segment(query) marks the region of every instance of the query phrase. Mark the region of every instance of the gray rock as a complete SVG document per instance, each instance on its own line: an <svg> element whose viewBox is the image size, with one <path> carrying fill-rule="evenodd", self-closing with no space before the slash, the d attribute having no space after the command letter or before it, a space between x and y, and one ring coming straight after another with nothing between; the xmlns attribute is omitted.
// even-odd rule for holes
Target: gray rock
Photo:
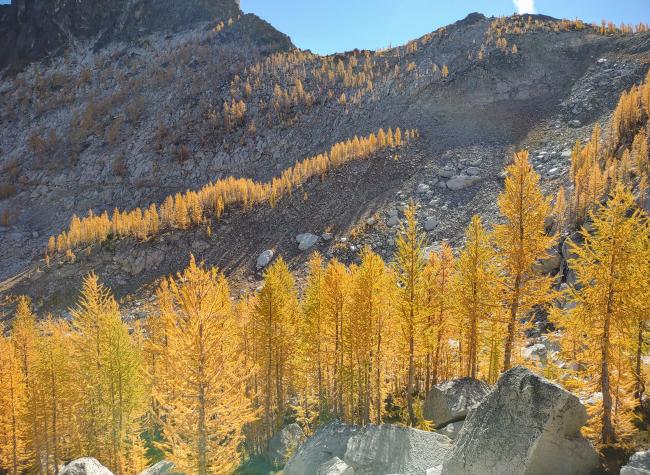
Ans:
<svg viewBox="0 0 650 475"><path fill-rule="evenodd" d="M299 246L298 245L299 250L303 251L308 249L315 245L318 240L318 236L310 233L304 233L296 236L296 241L298 242Z"/></svg>
<svg viewBox="0 0 650 475"><path fill-rule="evenodd" d="M417 186L416 193L420 194L424 194L428 192L430 190L430 186L426 184L422 183Z"/></svg>
<svg viewBox="0 0 650 475"><path fill-rule="evenodd" d="M534 374L525 368L517 366L504 373L494 389L476 409L470 412L450 454L443 464L443 473L451 475L498 475L505 474L542 475L550 474L563 475L586 475L599 466L598 456L590 442L581 436L580 429L587 420L587 414L577 397L560 387Z"/></svg>
<svg viewBox="0 0 650 475"><path fill-rule="evenodd" d="M267 456L270 463L278 468L283 467L293 455L304 441L306 437L301 427L297 423L293 423L286 426L272 437L269 441L269 446Z"/></svg>
<svg viewBox="0 0 650 475"><path fill-rule="evenodd" d="M344 459L347 464L353 467L356 475L394 474L392 473L409 474L421 474L431 467L441 464L451 448L451 440L441 434L387 424L379 425L370 424L349 439Z"/></svg>
<svg viewBox="0 0 650 475"><path fill-rule="evenodd" d="M453 177L456 173L456 171L449 168L447 168L440 170L438 173L439 176L445 178L449 178Z"/></svg>
<svg viewBox="0 0 650 475"><path fill-rule="evenodd" d="M258 257L256 263L257 268L260 269L265 267L270 263L274 256L274 254L273 250L264 250Z"/></svg>
<svg viewBox="0 0 650 475"><path fill-rule="evenodd" d="M317 471L317 475L354 475L354 469L347 464L338 457L333 457L333 458L325 462L321 465Z"/></svg>
<svg viewBox="0 0 650 475"><path fill-rule="evenodd" d="M443 424L453 419L456 419L467 416L469 410L479 405L490 391L490 386L484 382L468 377L448 381L433 387L427 394L423 407L423 412L424 418L431 421L436 425Z"/></svg>
<svg viewBox="0 0 650 475"><path fill-rule="evenodd" d="M431 217L426 220L424 224L424 228L426 231L430 231L434 229L439 225L439 221L435 218Z"/></svg>
<svg viewBox="0 0 650 475"><path fill-rule="evenodd" d="M174 472L174 465L171 461L163 460L159 462L140 473L140 475L182 475L178 472Z"/></svg>
<svg viewBox="0 0 650 475"><path fill-rule="evenodd" d="M425 473L425 475L442 475L442 470L443 466L441 465L439 465L432 468L427 469Z"/></svg>
<svg viewBox="0 0 650 475"><path fill-rule="evenodd" d="M620 475L650 475L650 450L637 452L632 455L627 465L626 465L621 468Z"/></svg>
<svg viewBox="0 0 650 475"><path fill-rule="evenodd" d="M473 185L477 183L481 180L481 176L476 176L458 175L450 179L446 184L447 188L456 191L466 188Z"/></svg>
<svg viewBox="0 0 650 475"><path fill-rule="evenodd" d="M578 128L582 125L580 121L576 119L575 119L568 121L568 125L572 128Z"/></svg>
<svg viewBox="0 0 650 475"><path fill-rule="evenodd" d="M324 232L323 234L322 232L321 238L325 241L329 241L333 239L333 234L328 232Z"/></svg>
<svg viewBox="0 0 650 475"><path fill-rule="evenodd" d="M60 475L113 475L113 473L105 467L97 460L95 458L83 457L72 461L62 466L61 470L59 472Z"/></svg>
<svg viewBox="0 0 650 475"><path fill-rule="evenodd" d="M477 167L475 167L471 166L473 167L468 167L465 172L466 172L467 175L474 176L478 176L480 173L480 169Z"/></svg>
<svg viewBox="0 0 650 475"><path fill-rule="evenodd" d="M371 217L367 219L366 222L367 225L372 226L377 223L375 217Z"/></svg>
<svg viewBox="0 0 650 475"><path fill-rule="evenodd" d="M393 227L398 225L400 221L399 220L398 216L390 216L386 223L389 227Z"/></svg>
<svg viewBox="0 0 650 475"><path fill-rule="evenodd" d="M312 436L303 443L291 459L286 464L283 471L283 475L313 475L318 473L319 468L333 457L337 457L342 460L344 459L348 441L351 437L359 432L362 428L335 421L319 427Z"/></svg>

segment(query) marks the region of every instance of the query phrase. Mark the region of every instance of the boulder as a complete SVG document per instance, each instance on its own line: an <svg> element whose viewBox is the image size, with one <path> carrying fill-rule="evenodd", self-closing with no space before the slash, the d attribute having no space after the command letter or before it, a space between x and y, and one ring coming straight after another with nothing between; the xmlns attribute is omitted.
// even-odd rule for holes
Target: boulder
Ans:
<svg viewBox="0 0 650 475"><path fill-rule="evenodd" d="M140 475L182 475L174 471L174 465L171 461L163 460L159 462L140 473Z"/></svg>
<svg viewBox="0 0 650 475"><path fill-rule="evenodd" d="M598 456L592 445L580 433L580 429L587 420L586 410L573 394L522 367L518 366L509 370L502 375L496 386L476 409L470 412L450 454L443 464L443 473L450 475L497 475L504 474L541 475L545 474L568 475L586 475L599 466Z"/></svg>
<svg viewBox="0 0 650 475"><path fill-rule="evenodd" d="M423 474L429 468L441 464L451 448L452 441L441 434L388 424L378 425L371 424L364 427L356 434L350 437L343 460L349 465L353 467L356 475L397 474Z"/></svg>
<svg viewBox="0 0 650 475"><path fill-rule="evenodd" d="M303 251L308 249L315 245L318 240L318 236L311 233L304 233L296 236L296 240L299 245L299 250Z"/></svg>
<svg viewBox="0 0 650 475"><path fill-rule="evenodd" d="M394 215L396 216L390 216L386 223L389 227L393 227L398 225L400 221L398 216Z"/></svg>
<svg viewBox="0 0 650 475"><path fill-rule="evenodd" d="M632 455L627 465L626 465L621 468L620 475L650 475L650 450L637 452Z"/></svg>
<svg viewBox="0 0 650 475"><path fill-rule="evenodd" d="M417 186L416 193L421 194L426 194L429 190L430 192L430 186L426 184L422 183L421 183Z"/></svg>
<svg viewBox="0 0 650 475"><path fill-rule="evenodd" d="M477 167L471 166L466 169L466 174L472 176L477 176L480 174L481 170Z"/></svg>
<svg viewBox="0 0 650 475"><path fill-rule="evenodd" d="M256 263L257 269L261 269L265 267L270 263L274 256L274 254L273 250L264 250L258 257Z"/></svg>
<svg viewBox="0 0 650 475"><path fill-rule="evenodd" d="M429 468L441 465L452 446L452 442L449 438L439 434L389 424L379 425L372 424L362 427L344 424L336 421L318 428L314 435L305 442L287 463L283 473L287 475L314 475L324 473L340 473L362 475L389 474L393 473L410 474L424 474ZM334 467L346 471L348 466L353 471L329 472Z"/></svg>
<svg viewBox="0 0 650 475"><path fill-rule="evenodd" d="M317 475L354 475L354 469L348 465L338 457L334 457L329 460L325 462L321 465L317 471Z"/></svg>
<svg viewBox="0 0 650 475"><path fill-rule="evenodd" d="M455 420L457 421L467 416L469 410L479 405L491 390L490 386L484 382L468 377L456 379L434 386L427 395L423 407L423 412L424 418L431 421L436 425L440 425Z"/></svg>
<svg viewBox="0 0 650 475"><path fill-rule="evenodd" d="M113 475L112 472L102 465L99 461L94 458L87 457L83 457L64 464L59 472L59 475Z"/></svg>
<svg viewBox="0 0 650 475"><path fill-rule="evenodd" d="M457 191L468 187L473 185L477 183L481 180L481 176L475 176L459 175L454 177L447 181L446 185L450 190Z"/></svg>
<svg viewBox="0 0 650 475"><path fill-rule="evenodd" d="M280 468L284 466L297 450L299 446L303 443L306 437L301 427L297 423L293 423L286 426L272 437L269 441L269 446L267 455L270 463L276 467Z"/></svg>
<svg viewBox="0 0 650 475"><path fill-rule="evenodd" d="M430 231L434 229L439 225L439 221L435 218L434 217L430 217L429 219L428 217L424 224L424 227L426 231Z"/></svg>
<svg viewBox="0 0 650 475"><path fill-rule="evenodd" d="M283 475L312 475L317 474L320 467L335 456L344 461L348 441L351 437L359 432L361 428L356 426L345 424L338 421L333 421L318 428L313 435L302 444L290 460L286 464L283 471Z"/></svg>

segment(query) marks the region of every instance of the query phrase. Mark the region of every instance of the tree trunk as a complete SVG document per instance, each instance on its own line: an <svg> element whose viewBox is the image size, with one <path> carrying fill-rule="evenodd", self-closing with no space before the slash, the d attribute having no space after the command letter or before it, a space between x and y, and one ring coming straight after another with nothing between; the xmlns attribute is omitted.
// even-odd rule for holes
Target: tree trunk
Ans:
<svg viewBox="0 0 650 475"><path fill-rule="evenodd" d="M603 334L601 344L601 389L603 397L602 429L601 434L601 443L606 444L616 442L616 436L611 417L612 409L612 399L610 390L609 371L608 367L610 356L609 357L611 314L611 309L613 297L613 291L610 287L603 326Z"/></svg>
<svg viewBox="0 0 650 475"><path fill-rule="evenodd" d="M504 359L503 372L507 371L511 366L511 362L512 350L514 345L516 325L517 315L519 307L519 303L521 282L521 275L517 273L515 280L513 292L513 298L510 307L510 317L508 322L507 333L504 352Z"/></svg>

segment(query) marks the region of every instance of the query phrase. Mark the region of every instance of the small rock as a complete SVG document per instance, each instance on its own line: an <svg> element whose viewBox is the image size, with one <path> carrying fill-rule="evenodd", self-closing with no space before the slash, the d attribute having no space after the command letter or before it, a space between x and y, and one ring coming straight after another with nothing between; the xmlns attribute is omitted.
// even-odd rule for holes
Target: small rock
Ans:
<svg viewBox="0 0 650 475"><path fill-rule="evenodd" d="M325 241L329 241L333 239L333 234L329 232L324 232L323 234L322 232L321 238Z"/></svg>
<svg viewBox="0 0 650 475"><path fill-rule="evenodd" d="M439 221L435 218L431 217L426 220L424 224L424 228L426 231L430 231L434 229L439 225Z"/></svg>
<svg viewBox="0 0 650 475"><path fill-rule="evenodd" d="M448 188L454 191L457 191L473 185L480 181L482 177L476 176L457 175L450 179L446 184Z"/></svg>
<svg viewBox="0 0 650 475"><path fill-rule="evenodd" d="M399 220L398 216L392 216L387 220L387 224L389 227L393 227L398 225L400 221Z"/></svg>
<svg viewBox="0 0 650 475"><path fill-rule="evenodd" d="M269 249L262 252L258 257L256 263L257 269L261 269L265 267L270 263L274 256L274 251Z"/></svg>
<svg viewBox="0 0 650 475"><path fill-rule="evenodd" d="M371 217L367 219L366 222L367 225L372 226L376 224L376 220L375 217Z"/></svg>
<svg viewBox="0 0 650 475"><path fill-rule="evenodd" d="M578 128L582 125L580 121L576 119L575 119L568 121L568 125L572 128Z"/></svg>
<svg viewBox="0 0 650 475"><path fill-rule="evenodd" d="M427 193L430 189L429 185L422 183L420 184L419 184L416 190L416 193L420 194L424 194Z"/></svg>
<svg viewBox="0 0 650 475"><path fill-rule="evenodd" d="M304 251L310 248L315 245L318 240L318 236L310 233L304 233L296 236L296 241L298 242L299 246L298 245L299 250Z"/></svg>
<svg viewBox="0 0 650 475"><path fill-rule="evenodd" d="M182 475L174 471L174 465L171 461L163 460L159 462L140 473L140 475Z"/></svg>
<svg viewBox="0 0 650 475"><path fill-rule="evenodd" d="M453 177L456 173L454 170L447 168L440 170L438 173L439 176L445 178L449 178Z"/></svg>
<svg viewBox="0 0 650 475"><path fill-rule="evenodd" d="M466 170L466 174L472 176L476 176L480 174L480 169L477 167L468 167Z"/></svg>

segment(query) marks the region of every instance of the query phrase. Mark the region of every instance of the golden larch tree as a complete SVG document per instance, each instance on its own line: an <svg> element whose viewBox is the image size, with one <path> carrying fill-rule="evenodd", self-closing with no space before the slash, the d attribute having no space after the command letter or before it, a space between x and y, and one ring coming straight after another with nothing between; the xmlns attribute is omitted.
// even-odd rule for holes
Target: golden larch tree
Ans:
<svg viewBox="0 0 650 475"><path fill-rule="evenodd" d="M181 470L202 475L229 473L239 464L241 457L239 452L245 424L255 419L249 399L245 396L245 381L249 374L239 347L235 317L232 310L229 287L225 278L217 269L207 269L197 263L192 255L188 267L175 278L169 278L160 287L157 294L160 324L164 329L165 337L158 354L165 354L164 381L158 381L161 417L164 437L163 448L167 455Z"/></svg>
<svg viewBox="0 0 650 475"><path fill-rule="evenodd" d="M406 392L408 417L410 425L416 425L417 422L413 404L415 387L416 367L416 358L421 348L424 323L425 287L424 270L426 263L424 257L424 249L426 245L426 240L417 223L415 202L411 201L405 210L406 222L400 227L400 231L396 241L396 248L395 263L399 289L396 301L397 309L401 324L401 330L400 334L403 354L408 355L408 366L406 382Z"/></svg>
<svg viewBox="0 0 650 475"><path fill-rule="evenodd" d="M512 355L519 332L519 319L528 314L535 306L547 303L551 297L551 277L540 275L533 266L538 260L547 257L549 249L555 244L555 237L545 234L545 222L550 210L549 200L543 195L539 183L539 176L530 165L528 151L522 151L515 154L513 164L507 167L506 172L505 190L498 198L499 209L506 222L495 226L494 231L496 244L504 261L506 304L509 310L507 332L505 340L503 371L510 369L512 362Z"/></svg>

